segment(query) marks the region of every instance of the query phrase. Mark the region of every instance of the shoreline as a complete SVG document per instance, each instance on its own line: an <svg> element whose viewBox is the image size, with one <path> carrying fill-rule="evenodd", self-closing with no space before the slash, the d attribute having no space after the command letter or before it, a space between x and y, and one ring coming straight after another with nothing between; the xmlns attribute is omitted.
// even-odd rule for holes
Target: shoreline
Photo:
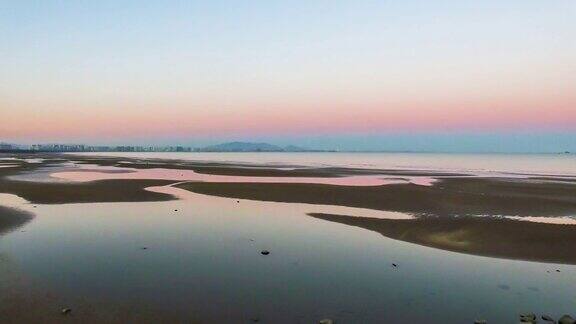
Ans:
<svg viewBox="0 0 576 324"><path fill-rule="evenodd" d="M495 178L451 178L439 180L431 186L424 186L413 184L390 184L378 186L347 186L320 184L290 183L228 183L206 182L188 182L177 184L176 187L197 193L231 198L267 201L332 205L363 208L409 213L418 216L450 217L479 215L512 216L526 217L530 216L557 217L576 215L576 186L572 184L550 183L538 183L511 181Z"/></svg>
<svg viewBox="0 0 576 324"><path fill-rule="evenodd" d="M175 200L176 198L170 195L144 190L148 187L168 185L176 183L176 181L156 180L102 180L83 183L50 183L23 181L0 180L1 187L0 192L5 193L13 194L25 199L31 203L46 204L85 203L116 202L135 202L164 201Z"/></svg>
<svg viewBox="0 0 576 324"><path fill-rule="evenodd" d="M516 220L474 217L467 217L443 219L434 217L425 217L405 220L379 219L340 215L316 213L310 213L309 216L328 221L361 228L376 232L386 237L429 247L450 251L481 256L530 261L565 264L576 264L576 253L573 248L576 244L576 227L572 225L564 225L517 221Z"/></svg>
<svg viewBox="0 0 576 324"><path fill-rule="evenodd" d="M32 220L34 216L32 213L13 208L2 206L0 204L0 236L15 230L23 226Z"/></svg>

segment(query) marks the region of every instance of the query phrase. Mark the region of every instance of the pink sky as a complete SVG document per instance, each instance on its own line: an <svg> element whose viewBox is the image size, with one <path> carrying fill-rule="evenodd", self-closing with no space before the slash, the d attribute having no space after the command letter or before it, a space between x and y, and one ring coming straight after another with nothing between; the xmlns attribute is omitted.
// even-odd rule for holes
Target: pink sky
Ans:
<svg viewBox="0 0 576 324"><path fill-rule="evenodd" d="M341 2L332 3L329 10L321 3L303 2L296 6L265 4L236 4L233 11L222 11L222 4L180 3L142 7L132 4L93 4L90 8L47 2L42 8L16 3L5 13L0 13L0 51L3 56L0 77L0 140L17 141L61 140L66 141L155 137L225 136L229 134L260 135L340 134L348 132L432 131L473 130L492 132L513 130L576 131L576 7L573 1L513 1L507 2L489 1L473 4L455 1L442 5L416 1L403 3Z"/></svg>

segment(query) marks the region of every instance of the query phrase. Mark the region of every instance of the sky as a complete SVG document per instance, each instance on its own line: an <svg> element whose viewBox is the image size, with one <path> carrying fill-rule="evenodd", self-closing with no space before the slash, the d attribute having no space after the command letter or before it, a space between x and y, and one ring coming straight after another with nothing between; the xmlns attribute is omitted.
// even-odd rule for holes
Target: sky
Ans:
<svg viewBox="0 0 576 324"><path fill-rule="evenodd" d="M206 145L229 140L263 141L348 150L500 151L576 151L576 0L444 0L385 0L199 1L60 1L4 0L0 2L0 141L23 143L156 144Z"/></svg>

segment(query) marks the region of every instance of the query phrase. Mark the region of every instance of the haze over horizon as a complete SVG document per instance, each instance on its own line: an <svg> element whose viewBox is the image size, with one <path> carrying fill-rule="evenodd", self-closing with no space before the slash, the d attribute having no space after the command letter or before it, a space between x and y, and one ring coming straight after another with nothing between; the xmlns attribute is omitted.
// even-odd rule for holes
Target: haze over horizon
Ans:
<svg viewBox="0 0 576 324"><path fill-rule="evenodd" d="M90 3L51 1L5 1L0 12L0 141L21 143L56 142L99 144L173 144L199 146L235 140L310 147L316 149L481 152L576 152L576 2L569 0L453 1L344 1L238 2L222 1L102 1Z"/></svg>

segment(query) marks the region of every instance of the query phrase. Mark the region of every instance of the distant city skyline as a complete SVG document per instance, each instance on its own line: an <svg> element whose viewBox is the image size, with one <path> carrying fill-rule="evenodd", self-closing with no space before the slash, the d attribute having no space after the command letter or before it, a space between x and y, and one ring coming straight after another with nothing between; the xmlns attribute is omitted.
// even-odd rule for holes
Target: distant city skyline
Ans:
<svg viewBox="0 0 576 324"><path fill-rule="evenodd" d="M264 143L281 146L296 146L311 150L336 151L414 152L481 153L560 153L567 152L576 153L576 135L572 133L539 134L523 133L497 134L463 133L456 134L452 133L417 134L359 135L347 134L340 137L316 137L304 136L287 138L283 137L254 138L246 139L239 138L231 139L199 139L151 141L141 141L83 142L78 141L64 142L17 142L9 143L27 146L45 144L83 145L97 147L110 146L108 147L127 146L142 147L148 150L163 151L159 148L174 148L167 151L176 151L176 147L181 147L192 150L208 146L231 142ZM0 139L0 143L8 143Z"/></svg>
<svg viewBox="0 0 576 324"><path fill-rule="evenodd" d="M118 1L66 2L49 0L38 2L7 0L0 13L0 141L19 143L78 143L110 145L179 145L195 147L237 140L326 149L376 151L532 152L576 151L576 2L572 0L449 1L329 1L325 0L279 1Z"/></svg>

